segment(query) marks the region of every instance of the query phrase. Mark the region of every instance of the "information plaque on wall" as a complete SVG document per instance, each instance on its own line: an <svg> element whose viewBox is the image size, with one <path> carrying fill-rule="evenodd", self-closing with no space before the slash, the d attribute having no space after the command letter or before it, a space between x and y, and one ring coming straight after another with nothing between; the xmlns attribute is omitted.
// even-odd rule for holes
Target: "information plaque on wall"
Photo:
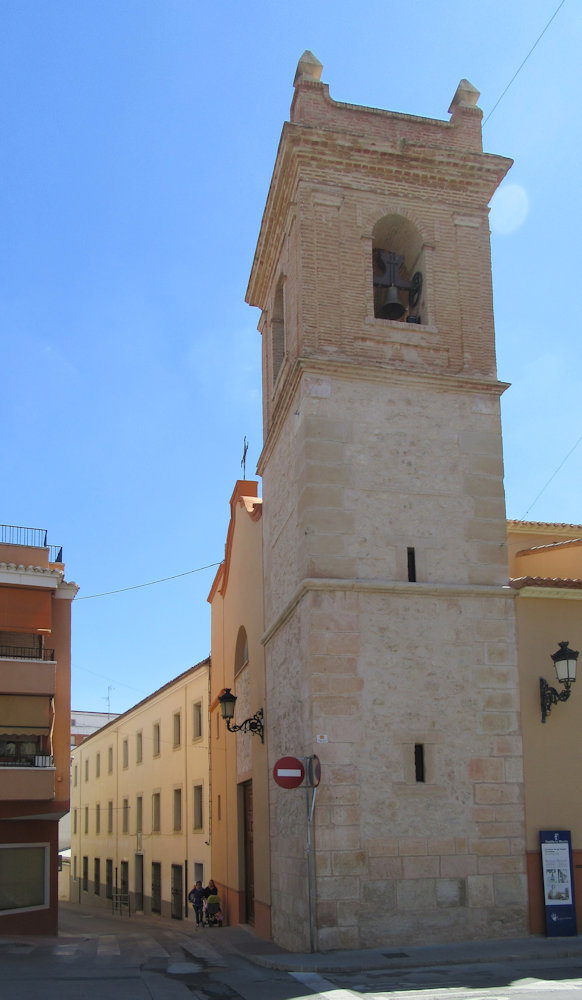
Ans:
<svg viewBox="0 0 582 1000"><path fill-rule="evenodd" d="M573 869L570 831L560 830L546 830L539 833L540 843L544 893L546 936L575 936L577 932L574 893Z"/></svg>

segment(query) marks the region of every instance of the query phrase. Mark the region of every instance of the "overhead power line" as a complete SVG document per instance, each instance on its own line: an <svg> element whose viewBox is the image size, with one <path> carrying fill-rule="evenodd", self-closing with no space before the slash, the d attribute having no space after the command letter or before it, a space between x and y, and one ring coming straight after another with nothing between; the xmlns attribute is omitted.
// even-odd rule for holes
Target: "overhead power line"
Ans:
<svg viewBox="0 0 582 1000"><path fill-rule="evenodd" d="M561 0L561 1L541 33L520 65L487 116L483 122L483 128L492 115L507 92L521 71L527 61L535 49L561 8L567 0Z"/></svg>
<svg viewBox="0 0 582 1000"><path fill-rule="evenodd" d="M216 562L198 568L171 576L140 584L122 588L106 592L74 598L74 600L86 600L120 593L151 586L203 571L207 569L219 566L221 562Z"/></svg>
<svg viewBox="0 0 582 1000"><path fill-rule="evenodd" d="M544 485L526 511L519 520L524 521L527 515L552 481L578 446L582 441L582 435L581 435Z"/></svg>

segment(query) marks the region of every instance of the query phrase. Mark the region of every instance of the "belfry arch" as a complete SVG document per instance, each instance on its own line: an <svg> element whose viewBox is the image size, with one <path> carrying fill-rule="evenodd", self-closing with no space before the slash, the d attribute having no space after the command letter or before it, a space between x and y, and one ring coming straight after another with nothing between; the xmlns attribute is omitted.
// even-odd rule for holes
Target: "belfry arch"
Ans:
<svg viewBox="0 0 582 1000"><path fill-rule="evenodd" d="M422 235L413 222L401 215L394 213L381 217L374 226L372 236L372 259L374 302L374 316L378 318L418 324L427 322L426 283L424 279L425 271L425 246Z"/></svg>

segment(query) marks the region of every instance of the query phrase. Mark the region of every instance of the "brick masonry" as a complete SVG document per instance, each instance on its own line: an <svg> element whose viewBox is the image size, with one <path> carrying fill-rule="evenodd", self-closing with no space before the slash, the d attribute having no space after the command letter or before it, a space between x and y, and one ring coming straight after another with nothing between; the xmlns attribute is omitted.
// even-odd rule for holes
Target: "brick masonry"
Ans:
<svg viewBox="0 0 582 1000"><path fill-rule="evenodd" d="M508 588L499 397L504 388L496 377L487 204L511 161L481 152L479 108L457 104L449 123L336 104L323 83L299 79L290 122L284 126L247 297L261 308L265 441L262 453L267 694L270 766L281 754L320 754L323 770L314 819L316 944L321 949L516 935L525 931L525 860L521 749L513 598ZM305 793L273 789L270 801L273 936L288 948L308 948L309 919L305 851ZM421 326L375 318L371 251L388 232L410 267L422 267ZM271 348L273 300L279 282L284 281L285 360L273 374ZM424 747L425 781L417 781L414 744ZM409 580L408 549L415 550L416 581Z"/></svg>

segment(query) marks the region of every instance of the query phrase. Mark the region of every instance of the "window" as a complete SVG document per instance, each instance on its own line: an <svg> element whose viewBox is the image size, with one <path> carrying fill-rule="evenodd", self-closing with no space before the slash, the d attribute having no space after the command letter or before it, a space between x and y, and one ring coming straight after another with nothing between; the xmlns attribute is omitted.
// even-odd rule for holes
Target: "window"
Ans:
<svg viewBox="0 0 582 1000"><path fill-rule="evenodd" d="M181 714L182 713L178 712L173 714L173 744L174 748L179 747L181 743Z"/></svg>
<svg viewBox="0 0 582 1000"><path fill-rule="evenodd" d="M141 795L136 798L136 833L142 833L143 825L143 799Z"/></svg>
<svg viewBox="0 0 582 1000"><path fill-rule="evenodd" d="M77 833L77 811L76 807L73 811L73 834L76 835Z"/></svg>
<svg viewBox="0 0 582 1000"><path fill-rule="evenodd" d="M89 832L89 810L88 806L85 806L84 811L84 832L87 836Z"/></svg>
<svg viewBox="0 0 582 1000"><path fill-rule="evenodd" d="M100 892L100 858L94 858L94 894L99 896Z"/></svg>
<svg viewBox="0 0 582 1000"><path fill-rule="evenodd" d="M73 856L73 877L76 882L77 879L77 855Z"/></svg>
<svg viewBox="0 0 582 1000"><path fill-rule="evenodd" d="M277 286L273 303L271 326L272 372L272 381L274 385L284 360L285 353L284 291L283 282L283 278L280 278Z"/></svg>
<svg viewBox="0 0 582 1000"><path fill-rule="evenodd" d="M194 830L201 830L203 827L203 785L195 785L193 791L194 826Z"/></svg>
<svg viewBox="0 0 582 1000"><path fill-rule="evenodd" d="M108 772L109 774L113 773L113 748L111 745L108 749Z"/></svg>
<svg viewBox="0 0 582 1000"><path fill-rule="evenodd" d="M173 796L173 828L174 832L180 832L182 828L182 790L178 788L179 789L174 789Z"/></svg>
<svg viewBox="0 0 582 1000"><path fill-rule="evenodd" d="M193 704L193 733L192 737L194 740L202 737L202 702L197 702Z"/></svg>
<svg viewBox="0 0 582 1000"><path fill-rule="evenodd" d="M424 744L415 744L414 747L415 773L416 782L425 782L425 769Z"/></svg>
<svg viewBox="0 0 582 1000"><path fill-rule="evenodd" d="M235 675L239 673L242 668L247 664L249 659L248 642L247 634L245 629L242 625L238 630L235 652L235 656L234 669Z"/></svg>
<svg viewBox="0 0 582 1000"><path fill-rule="evenodd" d="M160 802L161 794L160 792L154 792L152 795L152 832L160 832L160 824L161 806Z"/></svg>
<svg viewBox="0 0 582 1000"><path fill-rule="evenodd" d="M376 318L413 324L429 322L423 290L423 275L426 265L426 249L422 236L413 223L401 216L393 214L382 218L374 225L372 262L374 313Z"/></svg>
<svg viewBox="0 0 582 1000"><path fill-rule="evenodd" d="M96 778L100 778L100 753L96 754L95 764L95 768Z"/></svg>
<svg viewBox="0 0 582 1000"><path fill-rule="evenodd" d="M153 756L159 756L160 752L160 724L156 722L153 726Z"/></svg>
<svg viewBox="0 0 582 1000"><path fill-rule="evenodd" d="M217 816L218 820L221 820L221 796L222 795L218 794L217 799Z"/></svg>
<svg viewBox="0 0 582 1000"><path fill-rule="evenodd" d="M127 834L129 830L129 802L127 798L122 799L122 833Z"/></svg>
<svg viewBox="0 0 582 1000"><path fill-rule="evenodd" d="M78 767L75 763L73 770L73 786L77 788L78 780Z"/></svg>
<svg viewBox="0 0 582 1000"><path fill-rule="evenodd" d="M85 782L88 782L89 778L89 759L85 759Z"/></svg>
<svg viewBox="0 0 582 1000"><path fill-rule="evenodd" d="M95 821L95 831L96 835L100 835L100 804L96 804Z"/></svg>
<svg viewBox="0 0 582 1000"><path fill-rule="evenodd" d="M414 547L407 547L408 582L416 582L416 568L415 551Z"/></svg>
<svg viewBox="0 0 582 1000"><path fill-rule="evenodd" d="M42 844L27 845L3 844L0 848L0 914L12 911L47 908L49 900L49 886L48 845Z"/></svg>
<svg viewBox="0 0 582 1000"><path fill-rule="evenodd" d="M89 860L87 856L83 856L82 861L83 872L82 875L82 885L83 891L88 892L88 873L89 869L88 860Z"/></svg>
<svg viewBox="0 0 582 1000"><path fill-rule="evenodd" d="M113 834L113 801L110 800L108 803L107 829L108 834Z"/></svg>
<svg viewBox="0 0 582 1000"><path fill-rule="evenodd" d="M136 763L141 763L143 758L143 740L142 733L141 731L136 734Z"/></svg>
<svg viewBox="0 0 582 1000"><path fill-rule="evenodd" d="M124 739L122 743L122 765L125 770L128 766L128 740Z"/></svg>

